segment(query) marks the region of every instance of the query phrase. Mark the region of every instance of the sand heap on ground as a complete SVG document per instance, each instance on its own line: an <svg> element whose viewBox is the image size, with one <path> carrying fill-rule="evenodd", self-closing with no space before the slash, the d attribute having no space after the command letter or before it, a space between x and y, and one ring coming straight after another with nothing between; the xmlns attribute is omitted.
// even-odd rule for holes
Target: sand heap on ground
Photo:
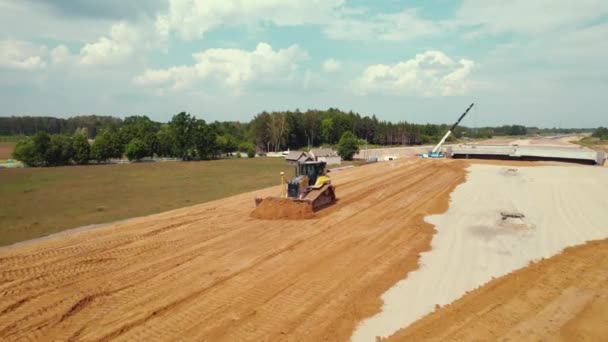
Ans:
<svg viewBox="0 0 608 342"><path fill-rule="evenodd" d="M267 197L261 202L251 214L251 217L258 219L272 220L283 219L299 220L300 219L310 219L315 217L310 203L303 201L298 201L280 197Z"/></svg>

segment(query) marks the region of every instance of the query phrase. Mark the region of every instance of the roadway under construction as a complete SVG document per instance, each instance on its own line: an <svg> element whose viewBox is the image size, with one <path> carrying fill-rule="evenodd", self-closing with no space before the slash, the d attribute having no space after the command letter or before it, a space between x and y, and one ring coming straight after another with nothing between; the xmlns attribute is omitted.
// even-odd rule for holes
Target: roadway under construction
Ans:
<svg viewBox="0 0 608 342"><path fill-rule="evenodd" d="M451 158L472 159L520 160L531 161L555 161L594 165L603 165L606 159L605 153L600 151L595 151L581 147L553 146L541 146L495 145L483 145L476 144L472 145L456 145L446 147L446 156Z"/></svg>

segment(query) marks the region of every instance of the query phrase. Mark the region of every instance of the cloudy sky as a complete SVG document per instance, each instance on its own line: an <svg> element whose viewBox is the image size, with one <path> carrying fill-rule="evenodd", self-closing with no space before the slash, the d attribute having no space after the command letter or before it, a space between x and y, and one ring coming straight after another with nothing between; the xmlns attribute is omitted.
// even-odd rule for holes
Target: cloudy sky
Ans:
<svg viewBox="0 0 608 342"><path fill-rule="evenodd" d="M604 0L425 0L119 0L0 0L0 115L51 115L64 117L81 114L105 114L121 116L144 114L163 122L179 111L188 111L207 120L248 120L259 111L337 107L389 120L436 123L453 121L472 101L478 104L464 124L474 126L519 123L544 127L590 127L608 124L608 3Z"/></svg>

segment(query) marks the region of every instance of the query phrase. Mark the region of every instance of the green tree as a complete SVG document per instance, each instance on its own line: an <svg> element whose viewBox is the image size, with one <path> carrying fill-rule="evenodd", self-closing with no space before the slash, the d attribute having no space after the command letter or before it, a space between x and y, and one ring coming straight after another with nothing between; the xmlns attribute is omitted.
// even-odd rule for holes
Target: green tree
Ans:
<svg viewBox="0 0 608 342"><path fill-rule="evenodd" d="M310 111L310 110L303 114L303 125L305 130L306 140L306 146L315 146L315 144L318 140L318 137L320 133L321 127L320 129L319 111L314 110Z"/></svg>
<svg viewBox="0 0 608 342"><path fill-rule="evenodd" d="M91 157L99 162L104 162L111 158L122 158L122 152L121 143L117 132L113 129L104 129L98 134L93 143L91 147Z"/></svg>
<svg viewBox="0 0 608 342"><path fill-rule="evenodd" d="M173 117L170 123L170 127L175 140L174 151L176 155L184 160L187 160L192 158L195 152L195 143L197 127L196 118L185 112L181 112Z"/></svg>
<svg viewBox="0 0 608 342"><path fill-rule="evenodd" d="M160 128L160 124L152 121L146 116L132 116L125 118L123 125L119 132L121 144L125 146L136 137L145 144L146 150L146 156L152 156L158 149L158 142L157 133Z"/></svg>
<svg viewBox="0 0 608 342"><path fill-rule="evenodd" d="M45 163L47 159L47 154L51 146L51 142L50 135L44 131L40 131L35 134L32 138L34 145L35 151L39 159L41 164Z"/></svg>
<svg viewBox="0 0 608 342"><path fill-rule="evenodd" d="M13 155L14 158L21 161L29 166L44 166L47 162L47 155L49 152L51 145L51 140L49 135L45 131L40 131L31 138L26 140L20 141L16 146Z"/></svg>
<svg viewBox="0 0 608 342"><path fill-rule="evenodd" d="M91 158L91 147L86 136L82 133L76 133L72 138L73 159L77 164L81 164L83 165L88 163Z"/></svg>
<svg viewBox="0 0 608 342"><path fill-rule="evenodd" d="M352 160L353 155L359 152L359 148L358 141L355 135L351 132L347 130L341 137L338 143L337 148L337 152L340 157L345 160Z"/></svg>
<svg viewBox="0 0 608 342"><path fill-rule="evenodd" d="M69 136L59 134L55 134L50 136L50 144L48 149L45 154L46 165L53 166L57 166L66 165L70 163L74 155L72 146L72 142Z"/></svg>
<svg viewBox="0 0 608 342"><path fill-rule="evenodd" d="M130 161L139 161L143 158L149 155L149 149L145 142L138 138L134 138L127 144L125 150L125 154Z"/></svg>
<svg viewBox="0 0 608 342"><path fill-rule="evenodd" d="M245 153L250 149L252 148L255 149L255 147L252 143L246 142L242 142L238 144L238 146L237 150L241 152L245 152Z"/></svg>
<svg viewBox="0 0 608 342"><path fill-rule="evenodd" d="M270 121L270 114L266 112L262 112L254 117L250 124L250 127L256 146L262 150L266 151L270 151L270 146L271 140L269 127L271 126Z"/></svg>
<svg viewBox="0 0 608 342"><path fill-rule="evenodd" d="M270 140L270 142L273 146L274 151L276 152L281 150L281 147L285 140L288 135L288 131L289 129L288 124L287 117L286 113L278 112L274 112L270 115L270 119L268 122L268 129Z"/></svg>
<svg viewBox="0 0 608 342"><path fill-rule="evenodd" d="M602 140L608 140L608 128L603 127L599 127L593 132L592 136L595 137L599 138Z"/></svg>
<svg viewBox="0 0 608 342"><path fill-rule="evenodd" d="M216 150L216 134L213 128L206 124L205 120L196 120L195 142L194 140L196 150L200 159L205 159L213 158Z"/></svg>
<svg viewBox="0 0 608 342"><path fill-rule="evenodd" d="M176 156L175 148L176 144L176 140L175 137L174 132L168 124L160 127L159 131L156 133L157 143L158 143L156 152L159 156L168 157L172 157Z"/></svg>
<svg viewBox="0 0 608 342"><path fill-rule="evenodd" d="M526 130L525 126L517 125L512 125L508 130L508 135L512 135L516 136L517 135L523 135L527 134L527 128Z"/></svg>
<svg viewBox="0 0 608 342"><path fill-rule="evenodd" d="M231 153L237 150L238 146L236 141L234 137L228 134L224 135L218 135L216 139L216 143L217 149L218 150L223 154L229 155Z"/></svg>
<svg viewBox="0 0 608 342"><path fill-rule="evenodd" d="M322 142L330 144L334 142L333 137L333 120L330 118L326 118L321 121L321 134Z"/></svg>
<svg viewBox="0 0 608 342"><path fill-rule="evenodd" d="M43 159L37 154L33 139L25 139L27 140L22 140L17 143L12 154L13 158L20 161L26 165L31 166L39 166L43 163Z"/></svg>

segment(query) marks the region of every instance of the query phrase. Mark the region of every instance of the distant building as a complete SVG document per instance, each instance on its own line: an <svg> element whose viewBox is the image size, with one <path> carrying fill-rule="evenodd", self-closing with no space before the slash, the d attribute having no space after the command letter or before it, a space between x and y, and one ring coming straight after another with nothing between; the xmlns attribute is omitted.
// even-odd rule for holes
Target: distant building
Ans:
<svg viewBox="0 0 608 342"><path fill-rule="evenodd" d="M314 156L306 152L300 151L289 151L289 152L286 157L286 161L291 165L295 165L299 162L312 161L314 160Z"/></svg>
<svg viewBox="0 0 608 342"><path fill-rule="evenodd" d="M341 163L341 159L335 151L329 148L322 148L320 149L314 149L310 151L310 153L315 159L320 161L324 161L329 165L340 165Z"/></svg>

